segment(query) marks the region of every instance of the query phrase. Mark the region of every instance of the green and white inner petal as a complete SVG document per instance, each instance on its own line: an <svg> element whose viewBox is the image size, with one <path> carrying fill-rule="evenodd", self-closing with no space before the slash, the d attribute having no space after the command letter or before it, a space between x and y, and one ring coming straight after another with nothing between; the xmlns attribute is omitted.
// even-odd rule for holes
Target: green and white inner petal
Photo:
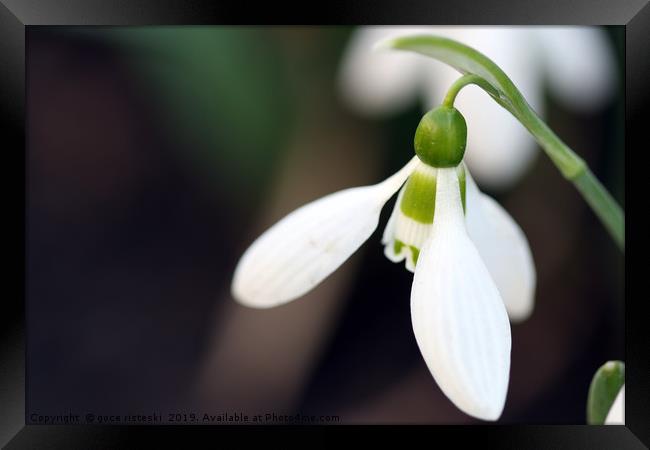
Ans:
<svg viewBox="0 0 650 450"><path fill-rule="evenodd" d="M421 162L416 168L400 191L392 213L385 229L382 241L386 257L391 261L397 263L404 260L406 269L414 273L420 250L430 235L434 218L437 169ZM464 209L465 205L465 167L461 165L456 169L459 177L460 192Z"/></svg>

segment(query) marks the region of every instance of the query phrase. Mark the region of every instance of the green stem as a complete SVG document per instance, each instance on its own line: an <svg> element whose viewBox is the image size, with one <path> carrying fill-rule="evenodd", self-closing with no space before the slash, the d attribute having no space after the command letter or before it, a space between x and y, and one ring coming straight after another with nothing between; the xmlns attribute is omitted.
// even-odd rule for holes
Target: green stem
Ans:
<svg viewBox="0 0 650 450"><path fill-rule="evenodd" d="M446 95L443 101L443 105L450 108L453 107L454 102L457 95L461 89L469 84L475 84L481 87L493 96L498 97L498 93L488 82L478 75L471 74L467 74L456 80L448 90Z"/></svg>
<svg viewBox="0 0 650 450"><path fill-rule="evenodd" d="M606 228L620 249L624 252L625 246L625 220L622 208L594 175L584 161L577 155L531 110L523 122L534 137L561 172L565 178L573 183Z"/></svg>
<svg viewBox="0 0 650 450"><path fill-rule="evenodd" d="M526 127L566 179L572 182L604 225L621 250L624 251L625 245L625 221L622 209L611 195L593 174L583 160L564 143L528 105L524 108L513 108L506 104L493 87L480 76L469 74L461 77L451 85L442 104L448 107L452 107L457 95L462 88L469 84L476 84L483 88L492 97L509 111Z"/></svg>
<svg viewBox="0 0 650 450"><path fill-rule="evenodd" d="M625 221L624 214L621 208L611 195L587 167L584 173L573 180L574 184L585 199L598 216L616 242L619 248L624 252L625 248Z"/></svg>

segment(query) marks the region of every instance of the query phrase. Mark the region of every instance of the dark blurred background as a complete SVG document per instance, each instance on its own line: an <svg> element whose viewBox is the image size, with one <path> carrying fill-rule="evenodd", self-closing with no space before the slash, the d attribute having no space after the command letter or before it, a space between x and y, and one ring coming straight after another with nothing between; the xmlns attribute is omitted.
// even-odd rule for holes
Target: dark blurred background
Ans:
<svg viewBox="0 0 650 450"><path fill-rule="evenodd" d="M229 294L232 272L242 252L260 232L298 206L337 189L382 181L412 156L412 135L423 111L421 103L377 120L353 112L338 95L337 80L341 56L354 29L346 27L171 27L133 28L27 27L27 414L143 414L183 412L297 413L341 416L341 423L478 423L455 408L439 390L419 353L411 327L409 302L412 274L385 259L380 240L393 200L384 209L378 232L337 272L304 298L272 310L250 310L236 304ZM529 238L537 269L536 307L530 319L512 327L512 365L509 391L502 423L584 423L588 385L596 369L609 359L623 359L623 257L573 186L566 182L546 157L538 157L529 173L510 189L491 193L512 214ZM622 204L623 200L623 106L621 94L599 110L576 115L547 96L547 123L582 157ZM617 59L622 94L623 28L604 28Z"/></svg>

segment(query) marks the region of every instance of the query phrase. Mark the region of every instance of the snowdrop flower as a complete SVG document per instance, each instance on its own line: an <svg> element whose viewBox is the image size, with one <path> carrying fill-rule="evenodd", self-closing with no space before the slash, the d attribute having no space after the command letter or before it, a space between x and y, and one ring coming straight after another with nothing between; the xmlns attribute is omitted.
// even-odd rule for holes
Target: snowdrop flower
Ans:
<svg viewBox="0 0 650 450"><path fill-rule="evenodd" d="M625 423L624 398L625 400L625 385L623 384L612 405L609 411L605 420L604 424L609 425L624 425Z"/></svg>
<svg viewBox="0 0 650 450"><path fill-rule="evenodd" d="M284 304L301 296L315 287L352 255L376 229L382 207L404 184L383 236L384 252L392 262L405 261L406 268L414 272L411 296L411 312L414 334L428 368L441 389L456 406L467 414L486 420L497 420L503 411L509 379L511 337L508 317L521 319L531 312L535 279L535 271L528 243L521 230L503 208L478 190L462 161L465 149L467 129L463 116L453 107L441 106L424 115L417 129L415 139L416 156L394 175L375 185L347 189L325 196L294 211L267 230L245 251L236 268L232 285L232 294L239 303L253 308L268 308Z"/></svg>
<svg viewBox="0 0 650 450"><path fill-rule="evenodd" d="M371 115L383 115L402 109L421 97L426 111L437 104L448 86L459 76L451 67L418 56L400 52L370 51L375 43L386 38L417 33L432 33L460 41L487 55L505 71L518 87L531 106L543 117L544 111L543 84L547 83L552 95L567 107L580 111L589 111L602 106L612 96L616 80L614 55L604 33L595 27L394 27L360 27L353 35L343 56L339 83L344 99L359 112ZM466 162L480 183L493 189L506 188L518 180L532 163L537 153L537 146L525 129L506 111L501 108L479 89L475 87L466 90L456 103L471 125L468 131L471 146L467 151Z"/></svg>

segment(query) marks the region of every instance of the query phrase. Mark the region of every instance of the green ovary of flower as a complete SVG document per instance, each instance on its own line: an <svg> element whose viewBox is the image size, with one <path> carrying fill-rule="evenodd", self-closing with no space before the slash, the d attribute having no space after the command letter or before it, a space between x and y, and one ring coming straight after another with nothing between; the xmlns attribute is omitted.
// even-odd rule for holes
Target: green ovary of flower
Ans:
<svg viewBox="0 0 650 450"><path fill-rule="evenodd" d="M414 141L415 151L421 161L433 167L441 168L458 166L462 160L465 152L467 136L467 126L464 118L457 109L442 105L428 112L423 116L416 130Z"/></svg>

